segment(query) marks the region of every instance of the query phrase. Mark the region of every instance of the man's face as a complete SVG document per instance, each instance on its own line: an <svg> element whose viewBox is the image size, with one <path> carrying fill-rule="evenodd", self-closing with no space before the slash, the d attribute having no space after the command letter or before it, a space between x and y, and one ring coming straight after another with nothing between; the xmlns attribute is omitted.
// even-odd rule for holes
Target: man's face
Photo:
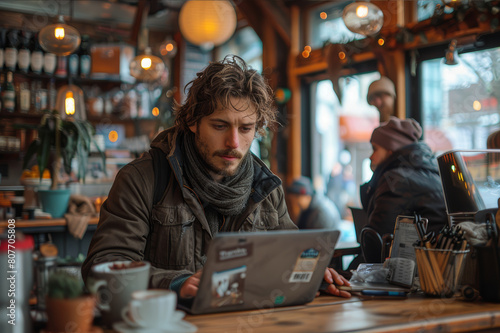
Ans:
<svg viewBox="0 0 500 333"><path fill-rule="evenodd" d="M376 168L393 153L390 151L386 149L375 143L372 144L373 151L372 155L370 157L371 165L370 167L373 172Z"/></svg>
<svg viewBox="0 0 500 333"><path fill-rule="evenodd" d="M197 150L209 168L209 172L215 181L220 181L223 177L235 175L244 157L248 153L255 135L257 115L253 106L243 99L231 98L231 104L236 108L230 107L227 109L223 108L219 108L212 114L201 119L197 125L190 126L190 130L195 134L195 141Z"/></svg>
<svg viewBox="0 0 500 333"><path fill-rule="evenodd" d="M377 108L380 113L380 122L388 121L390 116L394 114L394 108L395 98L391 95L387 93L383 92L378 92L371 95L370 98L369 103Z"/></svg>

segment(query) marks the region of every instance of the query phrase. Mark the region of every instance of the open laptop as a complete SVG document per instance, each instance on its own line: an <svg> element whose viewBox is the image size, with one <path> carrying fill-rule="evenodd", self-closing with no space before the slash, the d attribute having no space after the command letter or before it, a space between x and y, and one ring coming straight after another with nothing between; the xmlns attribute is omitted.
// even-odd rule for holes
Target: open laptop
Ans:
<svg viewBox="0 0 500 333"><path fill-rule="evenodd" d="M219 233L212 241L207 252L207 261L204 266L198 292L191 304L178 306L191 314L198 314L256 309L263 309L304 304L313 300L323 279L325 270L329 263L340 234L338 230L313 229L315 230L292 230L265 232Z"/></svg>

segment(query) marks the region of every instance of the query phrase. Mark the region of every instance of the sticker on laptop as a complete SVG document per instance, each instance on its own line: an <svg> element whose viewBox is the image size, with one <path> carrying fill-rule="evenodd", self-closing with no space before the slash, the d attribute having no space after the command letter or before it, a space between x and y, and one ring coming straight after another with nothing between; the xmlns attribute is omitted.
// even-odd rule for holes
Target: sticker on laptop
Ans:
<svg viewBox="0 0 500 333"><path fill-rule="evenodd" d="M301 254L298 258L289 280L289 283L306 283L310 282L314 272L316 266L319 259L319 251L313 248L309 248L301 253Z"/></svg>
<svg viewBox="0 0 500 333"><path fill-rule="evenodd" d="M226 261L243 258L251 256L253 251L253 243L243 244L230 247L221 248L217 249L217 261L220 262Z"/></svg>
<svg viewBox="0 0 500 333"><path fill-rule="evenodd" d="M212 297L211 306L216 308L226 306L241 304L244 302L243 295L244 297L244 288L247 266L241 266L236 268L218 272L214 272L212 275L211 292Z"/></svg>

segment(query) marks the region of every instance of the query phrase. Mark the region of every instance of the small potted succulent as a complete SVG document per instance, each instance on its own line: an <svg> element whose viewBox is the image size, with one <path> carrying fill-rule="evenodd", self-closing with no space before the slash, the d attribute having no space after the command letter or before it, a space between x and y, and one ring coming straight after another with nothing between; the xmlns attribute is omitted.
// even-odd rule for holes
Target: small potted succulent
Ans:
<svg viewBox="0 0 500 333"><path fill-rule="evenodd" d="M94 317L95 297L85 291L83 280L67 271L57 270L49 276L48 285L48 293L46 298L47 330L51 332L90 332L91 330Z"/></svg>

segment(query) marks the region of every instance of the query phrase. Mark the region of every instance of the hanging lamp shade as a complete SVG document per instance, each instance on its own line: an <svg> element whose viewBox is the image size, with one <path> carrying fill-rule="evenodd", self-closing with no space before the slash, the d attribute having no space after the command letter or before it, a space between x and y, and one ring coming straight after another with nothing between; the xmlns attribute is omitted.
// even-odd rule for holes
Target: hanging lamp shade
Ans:
<svg viewBox="0 0 500 333"><path fill-rule="evenodd" d="M375 5L368 2L354 2L344 8L342 18L347 28L351 31L365 36L369 36L377 34L383 26L383 12Z"/></svg>
<svg viewBox="0 0 500 333"><path fill-rule="evenodd" d="M70 117L81 120L87 120L83 93L82 89L77 86L73 84L69 84L61 87L58 91L57 96L56 103L56 107L62 119Z"/></svg>
<svg viewBox="0 0 500 333"><path fill-rule="evenodd" d="M208 1L210 0L189 0L182 6L179 16L179 22L180 30L184 38L193 44L208 50L225 42L233 35L236 28L237 18L235 10L230 1L224 0Z"/></svg>
<svg viewBox="0 0 500 333"><path fill-rule="evenodd" d="M68 55L72 53L79 47L81 40L80 34L75 28L64 23L63 15L60 15L58 19L57 23L46 26L39 31L39 42L42 48L47 52L62 56Z"/></svg>
<svg viewBox="0 0 500 333"><path fill-rule="evenodd" d="M153 81L159 79L161 75L165 70L165 66L162 60L158 57L151 54L151 49L152 48L148 47L145 49L145 53L137 56L132 60L129 67L130 69L130 74L134 77L139 80L146 81Z"/></svg>

